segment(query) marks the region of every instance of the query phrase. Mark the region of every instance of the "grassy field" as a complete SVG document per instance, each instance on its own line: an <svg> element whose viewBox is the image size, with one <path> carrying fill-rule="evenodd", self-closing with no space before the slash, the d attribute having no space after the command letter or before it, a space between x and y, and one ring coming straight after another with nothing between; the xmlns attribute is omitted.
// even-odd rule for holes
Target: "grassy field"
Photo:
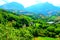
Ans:
<svg viewBox="0 0 60 40"><path fill-rule="evenodd" d="M43 37L36 37L32 39L35 40L60 40L59 38L55 38Z"/></svg>

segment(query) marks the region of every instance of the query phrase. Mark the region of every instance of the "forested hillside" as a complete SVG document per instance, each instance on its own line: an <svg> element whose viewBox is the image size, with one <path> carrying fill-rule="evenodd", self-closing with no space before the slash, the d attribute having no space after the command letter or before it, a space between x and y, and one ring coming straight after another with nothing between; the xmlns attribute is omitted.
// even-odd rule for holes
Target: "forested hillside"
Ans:
<svg viewBox="0 0 60 40"><path fill-rule="evenodd" d="M60 16L56 16L56 15L50 17L40 16L39 18L35 16L29 15L24 15L20 14L20 15L12 12L1 9L0 10L0 40L31 40L35 37L49 37L56 38L60 38L60 19L59 18ZM55 23L50 24L46 22L48 21L52 21Z"/></svg>

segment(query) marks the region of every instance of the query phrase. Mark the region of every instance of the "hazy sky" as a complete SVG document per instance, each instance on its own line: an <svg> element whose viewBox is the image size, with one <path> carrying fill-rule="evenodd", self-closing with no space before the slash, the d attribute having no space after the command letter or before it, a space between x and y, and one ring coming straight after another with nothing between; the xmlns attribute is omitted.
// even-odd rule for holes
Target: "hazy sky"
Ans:
<svg viewBox="0 0 60 40"><path fill-rule="evenodd" d="M11 2L17 2L24 5L24 7L27 7L35 4L40 3L48 2L56 6L60 6L60 0L0 0L0 5L1 5Z"/></svg>

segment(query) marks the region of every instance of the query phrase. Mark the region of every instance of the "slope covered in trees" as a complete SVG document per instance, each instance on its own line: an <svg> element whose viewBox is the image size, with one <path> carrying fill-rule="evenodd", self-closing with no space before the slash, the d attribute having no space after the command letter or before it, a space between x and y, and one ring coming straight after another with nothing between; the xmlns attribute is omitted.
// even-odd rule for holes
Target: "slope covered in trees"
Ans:
<svg viewBox="0 0 60 40"><path fill-rule="evenodd" d="M48 37L59 38L60 36L60 23L56 23L58 22L51 24L47 23L47 21L45 21L49 18L40 18L42 17L38 18L34 17L35 16L24 15L20 14L22 15L19 15L15 13L1 9L0 10L0 39L3 40L32 40L33 37L39 37L37 36L44 37ZM53 21L55 21L54 19ZM34 19L35 18L37 19Z"/></svg>

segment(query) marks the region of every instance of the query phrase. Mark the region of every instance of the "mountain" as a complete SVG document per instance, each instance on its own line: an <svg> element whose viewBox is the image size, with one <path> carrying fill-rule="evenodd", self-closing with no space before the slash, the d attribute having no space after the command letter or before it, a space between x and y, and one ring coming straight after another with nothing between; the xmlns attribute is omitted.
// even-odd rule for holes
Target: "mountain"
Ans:
<svg viewBox="0 0 60 40"><path fill-rule="evenodd" d="M21 4L14 2L10 2L12 3L8 3L1 6L0 7L1 8L9 10L24 10L24 6Z"/></svg>
<svg viewBox="0 0 60 40"><path fill-rule="evenodd" d="M47 2L45 3L39 3L26 8L25 10L31 12L37 13L41 13L45 15L49 15L47 14L52 15L54 14L58 11L60 11L60 7L57 7Z"/></svg>
<svg viewBox="0 0 60 40"><path fill-rule="evenodd" d="M26 8L23 8L25 7L21 4L14 2L10 2L12 3L3 4L5 5L0 6L0 8L8 10L22 14L29 14L27 15L34 14L40 14L49 15L50 16L55 14L60 11L60 7L57 7L47 2L45 3L39 3Z"/></svg>

